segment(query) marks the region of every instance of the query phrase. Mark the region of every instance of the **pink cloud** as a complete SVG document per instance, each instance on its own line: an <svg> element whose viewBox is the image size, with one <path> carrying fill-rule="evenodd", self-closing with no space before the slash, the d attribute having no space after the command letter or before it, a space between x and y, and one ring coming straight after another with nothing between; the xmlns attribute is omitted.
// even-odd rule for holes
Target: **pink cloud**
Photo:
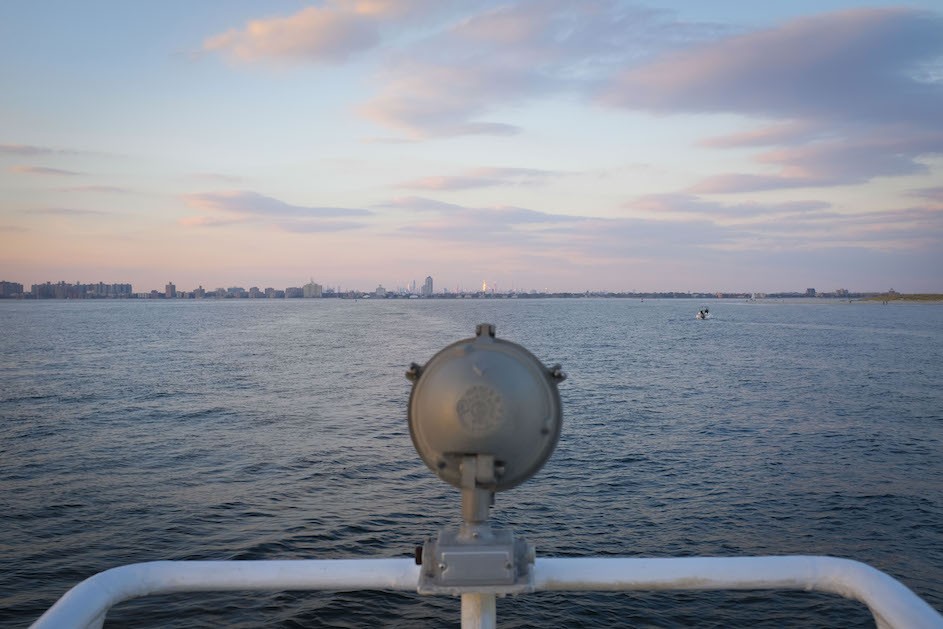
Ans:
<svg viewBox="0 0 943 629"><path fill-rule="evenodd" d="M385 24L428 13L434 13L437 5L430 0L331 0L319 6L309 6L292 15L273 17L249 21L243 29L233 29L209 38L204 43L204 51L224 52L241 61L277 60L337 63L346 61L350 56L376 47L382 40L381 27Z"/></svg>
<svg viewBox="0 0 943 629"><path fill-rule="evenodd" d="M369 210L323 206L298 206L252 191L235 190L184 195L183 200L191 208L220 214L223 216L194 216L181 219L180 224L187 227L216 227L249 222L262 222L285 231L298 232L318 232L337 231L364 227L364 223L353 220L341 221L335 219L363 217L373 214Z"/></svg>
<svg viewBox="0 0 943 629"><path fill-rule="evenodd" d="M94 216L102 216L110 214L104 211L84 209L64 208L41 208L39 209L29 210L25 211L26 214L37 215L43 215L67 217Z"/></svg>
<svg viewBox="0 0 943 629"><path fill-rule="evenodd" d="M18 144L0 144L0 154L26 155L30 156L37 155L53 155L57 154L64 155L72 155L82 153L79 151L53 148L42 146Z"/></svg>
<svg viewBox="0 0 943 629"><path fill-rule="evenodd" d="M922 121L939 125L938 113L943 107L943 91L940 86L920 82L908 71L943 54L943 17L906 9L863 9L799 19L774 28L738 36L675 53L657 61L625 70L601 95L602 100L611 105L659 112L734 113L781 118L855 120L881 123Z"/></svg>
<svg viewBox="0 0 943 629"><path fill-rule="evenodd" d="M687 191L700 194L746 192L763 190L860 184L879 176L900 176L927 173L929 168L918 160L922 156L943 153L943 131L922 133L908 128L882 128L859 131L860 137L811 142L798 146L791 146L770 150L757 155L756 160L761 165L774 167L777 172L770 174L722 174L706 178L692 185Z"/></svg>
<svg viewBox="0 0 943 629"><path fill-rule="evenodd" d="M130 189L121 187L101 185L89 185L85 186L77 186L60 189L64 192L96 193L113 194L122 194L131 193Z"/></svg>
<svg viewBox="0 0 943 629"><path fill-rule="evenodd" d="M306 60L328 62L344 61L352 54L374 47L380 39L373 21L358 14L311 6L292 16L250 21L243 30L234 29L207 39L204 44L205 50L225 52L242 61L254 61L267 58L287 60Z"/></svg>
<svg viewBox="0 0 943 629"><path fill-rule="evenodd" d="M936 204L943 206L943 186L939 187L927 188L911 191L909 195L926 199Z"/></svg>
<svg viewBox="0 0 943 629"><path fill-rule="evenodd" d="M244 220L238 219L224 219L215 217L203 216L190 216L179 219L178 223L185 227L218 227L227 226L244 222Z"/></svg>
<svg viewBox="0 0 943 629"><path fill-rule="evenodd" d="M751 147L792 144L800 144L820 137L834 131L830 126L815 124L809 121L790 121L762 126L743 132L707 138L699 141L697 145L712 148L728 148Z"/></svg>
<svg viewBox="0 0 943 629"><path fill-rule="evenodd" d="M396 186L402 188L426 190L457 190L498 186L505 185L533 185L558 174L551 171L521 168L486 168L472 169L461 175L443 176L429 176L401 183Z"/></svg>
<svg viewBox="0 0 943 629"><path fill-rule="evenodd" d="M576 3L560 0L528 0L496 8L476 6L461 19L392 56L379 94L360 109L362 115L413 140L461 135L510 135L521 132L516 126L495 119L503 108L550 95L585 95L619 68L659 51L715 37L720 28L715 25L680 23L668 12L634 7L615 0Z"/></svg>
<svg viewBox="0 0 943 629"><path fill-rule="evenodd" d="M37 166L17 165L9 168L9 172L20 174L29 174L45 176L75 176L82 175L83 173L67 170Z"/></svg>
<svg viewBox="0 0 943 629"><path fill-rule="evenodd" d="M863 9L799 19L777 27L730 38L671 54L657 61L626 70L602 92L601 100L613 106L664 113L729 113L783 120L748 131L704 140L699 144L713 148L778 147L756 155L756 163L771 172L718 174L693 184L687 191L701 194L860 184L880 176L902 176L929 172L921 157L943 154L943 83L920 79L918 68L943 56L943 16L906 9Z"/></svg>

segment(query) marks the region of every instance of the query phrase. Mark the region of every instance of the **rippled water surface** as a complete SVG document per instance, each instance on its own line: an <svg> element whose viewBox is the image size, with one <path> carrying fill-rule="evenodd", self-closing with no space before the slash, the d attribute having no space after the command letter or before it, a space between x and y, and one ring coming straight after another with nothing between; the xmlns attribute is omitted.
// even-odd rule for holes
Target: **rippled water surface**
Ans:
<svg viewBox="0 0 943 629"><path fill-rule="evenodd" d="M900 579L940 610L943 602L943 306L914 304L715 302L711 320L696 321L697 301L579 300L424 301L250 300L246 301L0 302L0 625L14 627L29 624L65 590L93 573L122 564L160 559L272 559L411 556L415 543L458 516L458 493L431 475L413 451L405 419L409 385L402 375L409 362L424 362L448 343L472 335L476 322L495 322L500 337L523 344L548 365L559 361L571 377L561 386L565 424L559 447L545 468L531 482L498 496L494 519L532 540L542 556L827 554L866 561ZM743 593L539 594L498 600L500 626L870 626L865 607L827 595ZM403 593L196 594L148 598L120 605L108 617L107 627L449 626L458 624L458 601Z"/></svg>

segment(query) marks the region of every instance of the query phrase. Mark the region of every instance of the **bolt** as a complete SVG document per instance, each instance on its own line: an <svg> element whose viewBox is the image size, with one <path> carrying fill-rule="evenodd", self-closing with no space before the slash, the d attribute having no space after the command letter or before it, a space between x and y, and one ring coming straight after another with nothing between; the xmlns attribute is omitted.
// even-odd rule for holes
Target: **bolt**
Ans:
<svg viewBox="0 0 943 629"><path fill-rule="evenodd" d="M414 383L419 377L422 369L421 366L414 362L415 363L411 363L409 367L405 373L406 378Z"/></svg>
<svg viewBox="0 0 943 629"><path fill-rule="evenodd" d="M567 377L566 373L562 370L562 366L556 363L550 370L550 377L558 383L564 381Z"/></svg>

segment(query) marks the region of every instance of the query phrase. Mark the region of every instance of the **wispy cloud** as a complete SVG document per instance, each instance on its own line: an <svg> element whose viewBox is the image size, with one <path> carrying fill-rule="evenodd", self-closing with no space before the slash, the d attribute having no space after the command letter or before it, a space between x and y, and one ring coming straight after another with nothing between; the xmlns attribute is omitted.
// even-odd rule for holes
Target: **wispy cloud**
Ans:
<svg viewBox="0 0 943 629"><path fill-rule="evenodd" d="M928 173L928 167L917 159L922 156L943 153L943 129L937 131L894 128L889 130L879 129L863 130L860 137L815 141L799 146L789 146L761 153L755 157L758 164L769 166L776 170L775 174L726 174L709 177L691 186L690 191L696 193L727 193L792 188L832 186L863 183L879 176L896 176Z"/></svg>
<svg viewBox="0 0 943 629"><path fill-rule="evenodd" d="M10 172L18 174L25 174L47 176L77 176L82 175L85 173L61 169L37 166L21 165L17 165L9 168Z"/></svg>
<svg viewBox="0 0 943 629"><path fill-rule="evenodd" d="M517 126L494 118L504 109L546 96L591 94L599 82L620 68L665 50L716 37L723 29L716 25L678 22L670 12L634 7L615 0L576 3L559 0L531 0L509 5L480 8L391 56L379 94L360 109L365 116L412 139L468 135L511 135L521 132Z"/></svg>
<svg viewBox="0 0 943 629"><path fill-rule="evenodd" d="M542 246L553 245L567 238L557 228L588 220L581 216L558 214L512 206L471 207L443 202L423 197L410 196L393 199L383 207L419 213L419 218L411 218L398 229L401 236L431 238L437 242L474 243L489 247L502 246L518 247L537 254Z"/></svg>
<svg viewBox="0 0 943 629"><path fill-rule="evenodd" d="M0 154L7 154L25 156L51 155L62 154L76 154L80 152L76 151L31 145L16 144L0 144Z"/></svg>
<svg viewBox="0 0 943 629"><path fill-rule="evenodd" d="M233 29L207 39L204 43L204 50L223 52L241 61L273 60L295 62L341 63L353 55L378 46L382 40L381 29L385 23L395 22L431 11L436 7L432 0L368 1L329 0L320 6L309 6L292 15L252 20L241 29Z"/></svg>
<svg viewBox="0 0 943 629"><path fill-rule="evenodd" d="M510 185L515 186L540 184L550 178L560 175L556 172L536 169L518 168L485 168L472 169L460 175L440 176L430 176L399 183L396 187L409 189L442 191L447 190L459 190Z"/></svg>
<svg viewBox="0 0 943 629"><path fill-rule="evenodd" d="M774 28L735 37L686 50L626 71L602 93L602 100L613 105L656 112L716 113L741 113L763 117L867 121L879 123L908 123L918 120L939 128L939 112L943 103L943 86L919 82L908 72L922 62L933 60L943 53L943 17L906 9L866 9L803 18Z"/></svg>
<svg viewBox="0 0 943 629"><path fill-rule="evenodd" d="M527 0L508 5L467 5L429 0L403 0L396 2L346 2L330 0L291 15L254 20L243 26L205 40L204 49L244 61L307 62L325 64L343 63L354 55L384 46L387 62L379 76L382 84L378 94L359 109L365 116L411 140L462 135L513 135L521 131L516 125L492 118L503 108L549 94L587 94L618 69L661 51L716 37L729 29L717 25L679 22L670 12L630 6L619 0L574 3L564 0ZM407 28L422 23L422 29Z"/></svg>
<svg viewBox="0 0 943 629"><path fill-rule="evenodd" d="M712 201L690 194L675 193L648 195L633 200L625 204L625 208L644 215L660 216L666 219L674 217L688 217L705 218L712 221L736 219L748 219L776 217L780 218L786 216L819 214L831 208L830 203L814 200L779 202L745 202L728 204Z"/></svg>
<svg viewBox="0 0 943 629"><path fill-rule="evenodd" d="M927 172L919 157L943 153L943 81L929 81L917 74L916 69L943 56L943 16L906 9L863 9L800 19L778 27L734 37L668 55L662 59L627 70L601 93L601 101L613 106L659 113L732 113L783 121L748 132L706 139L702 144L715 147L776 146L783 148L759 154L758 164L772 168L772 173L730 173L713 176L692 186L689 191L700 193L722 193L862 183L878 176L910 175Z"/></svg>
<svg viewBox="0 0 943 629"><path fill-rule="evenodd" d="M189 176L191 179L199 181L234 184L242 183L245 179L244 177L220 173L202 172L204 173L195 173Z"/></svg>
<svg viewBox="0 0 943 629"><path fill-rule="evenodd" d="M66 208L38 208L23 211L24 214L33 215L40 215L70 217L95 216L102 216L110 214L110 212L86 209Z"/></svg>
<svg viewBox="0 0 943 629"><path fill-rule="evenodd" d="M188 227L223 227L243 223L244 219L223 218L206 216L190 216L179 219L178 223L183 226Z"/></svg>
<svg viewBox="0 0 943 629"><path fill-rule="evenodd" d="M366 209L317 206L301 206L289 204L280 200L251 191L225 191L219 192L190 194L184 196L185 203L195 209L220 214L224 216L198 216L182 218L180 224L190 227L217 227L244 222L263 221L287 231L300 232L336 231L363 227L364 223L352 220L340 221L333 219L370 216L372 212Z"/></svg>
<svg viewBox="0 0 943 629"><path fill-rule="evenodd" d="M929 201L943 205L943 186L940 187L926 188L910 191L909 195L916 197L931 200Z"/></svg>
<svg viewBox="0 0 943 629"><path fill-rule="evenodd" d="M121 187L102 185L87 185L85 186L79 186L60 188L59 190L63 192L76 193L91 193L114 194L126 194L132 192L130 189Z"/></svg>
<svg viewBox="0 0 943 629"><path fill-rule="evenodd" d="M633 259L643 256L662 259L675 254L686 258L699 252L784 250L791 248L805 251L841 247L863 247L879 251L891 248L925 250L943 237L943 210L931 208L908 208L863 214L837 211L830 203L818 200L724 203L689 194L645 195L624 205L624 209L632 215L620 218L566 215L510 206L469 207L416 196L393 199L385 207L418 213L399 229L404 236L431 238L443 242L472 243L519 247L533 255L551 250L578 260Z"/></svg>

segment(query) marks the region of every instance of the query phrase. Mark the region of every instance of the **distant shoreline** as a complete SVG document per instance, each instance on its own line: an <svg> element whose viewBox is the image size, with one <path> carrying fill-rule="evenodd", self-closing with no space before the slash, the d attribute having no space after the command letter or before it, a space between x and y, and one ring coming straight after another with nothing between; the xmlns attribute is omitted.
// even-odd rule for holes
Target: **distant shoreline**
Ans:
<svg viewBox="0 0 943 629"><path fill-rule="evenodd" d="M894 293L892 294L887 294L871 296L862 298L861 301L880 301L884 302L897 301L905 301L932 302L943 301L943 294L902 294Z"/></svg>

